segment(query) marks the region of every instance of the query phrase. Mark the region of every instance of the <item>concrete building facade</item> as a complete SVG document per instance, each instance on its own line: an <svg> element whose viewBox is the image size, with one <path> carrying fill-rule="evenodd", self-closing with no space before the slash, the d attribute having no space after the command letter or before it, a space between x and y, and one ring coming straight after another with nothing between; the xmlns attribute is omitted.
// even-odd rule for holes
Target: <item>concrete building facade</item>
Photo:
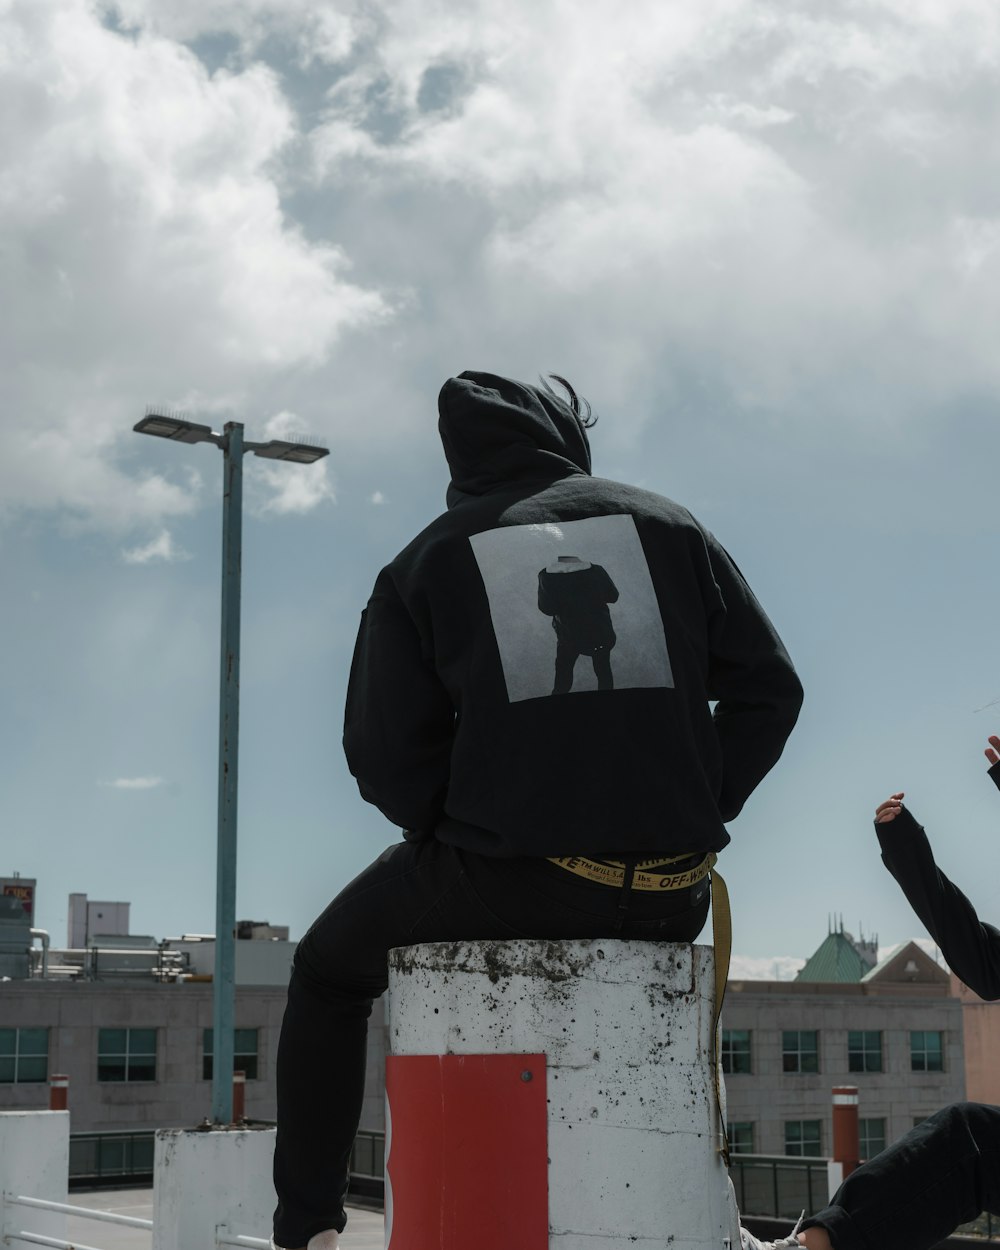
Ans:
<svg viewBox="0 0 1000 1250"><path fill-rule="evenodd" d="M831 1087L848 1084L858 1088L863 1157L871 1157L929 1114L966 1096L962 1003L952 993L948 974L911 942L854 982L730 982L722 1017L724 1062L729 1120L734 1149L750 1153L829 1156L832 1144Z"/></svg>
<svg viewBox="0 0 1000 1250"><path fill-rule="evenodd" d="M1000 1106L1000 1002L984 1000L952 974L951 979L952 992L962 1005L966 1080L966 1096L973 1101Z"/></svg>
<svg viewBox="0 0 1000 1250"><path fill-rule="evenodd" d="M12 1032L18 1053L0 1056L0 1110L38 1109L48 1106L47 1078L56 1073L68 1075L71 1124L73 1133L197 1126L211 1113L211 1064L212 986L210 982L145 983L133 981L64 983L33 978L0 984L0 1032L8 1044ZM237 1066L246 1069L246 1115L252 1119L275 1119L275 1060L287 985L239 985L236 996ZM382 1129L384 1124L383 1011L378 1001L370 1022L373 1044L369 1053L369 1078L361 1128Z"/></svg>

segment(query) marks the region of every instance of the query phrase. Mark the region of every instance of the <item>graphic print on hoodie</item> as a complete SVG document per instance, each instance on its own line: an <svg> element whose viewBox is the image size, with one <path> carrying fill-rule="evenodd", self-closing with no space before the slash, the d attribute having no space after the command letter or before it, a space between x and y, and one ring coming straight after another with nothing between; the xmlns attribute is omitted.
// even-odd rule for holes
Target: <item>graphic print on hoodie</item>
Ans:
<svg viewBox="0 0 1000 1250"><path fill-rule="evenodd" d="M569 521L504 527L477 534L469 538L483 581L510 702L555 695L629 688L673 688L674 682L656 595L634 521L630 515L605 515Z"/></svg>

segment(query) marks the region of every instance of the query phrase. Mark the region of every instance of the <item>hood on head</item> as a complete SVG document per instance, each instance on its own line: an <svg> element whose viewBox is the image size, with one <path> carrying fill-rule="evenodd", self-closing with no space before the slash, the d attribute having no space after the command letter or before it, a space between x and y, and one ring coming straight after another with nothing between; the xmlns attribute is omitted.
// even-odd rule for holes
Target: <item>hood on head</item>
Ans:
<svg viewBox="0 0 1000 1250"><path fill-rule="evenodd" d="M448 493L449 507L465 495L481 495L496 487L534 479L551 481L574 474L591 474L591 457L586 431L568 404L543 388L483 372L467 371L447 380L438 395L439 430L452 478Z"/></svg>

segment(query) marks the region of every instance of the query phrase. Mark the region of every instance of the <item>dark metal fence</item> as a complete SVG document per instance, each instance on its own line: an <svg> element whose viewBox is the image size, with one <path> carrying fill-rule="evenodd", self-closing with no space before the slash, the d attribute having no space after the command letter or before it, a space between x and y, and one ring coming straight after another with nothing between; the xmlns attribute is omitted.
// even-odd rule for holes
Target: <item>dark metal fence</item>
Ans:
<svg viewBox="0 0 1000 1250"><path fill-rule="evenodd" d="M69 1157L69 1182L72 1189L106 1184L151 1184L153 1179L154 1131L97 1131L90 1133L71 1134ZM374 1198L381 1197L383 1190L385 1143L383 1132L361 1130L356 1137L350 1163L351 1192Z"/></svg>
<svg viewBox="0 0 1000 1250"><path fill-rule="evenodd" d="M154 1132L106 1132L71 1134L69 1153L69 1184L72 1189L107 1184L151 1184L153 1176Z"/></svg>
<svg viewBox="0 0 1000 1250"><path fill-rule="evenodd" d="M811 1214L827 1204L827 1160L823 1158L733 1154L730 1169L740 1211L751 1224L755 1217L795 1221L803 1209ZM71 1135L69 1176L70 1188L96 1187L105 1184L151 1184L153 1175L154 1132L99 1132ZM351 1156L349 1194L378 1206L382 1203L384 1188L385 1135L381 1131L362 1130L357 1134ZM986 1213L956 1231L956 1235L1000 1239L1000 1217Z"/></svg>
<svg viewBox="0 0 1000 1250"><path fill-rule="evenodd" d="M753 1215L797 1219L801 1211L814 1212L827 1204L827 1160L823 1158L734 1154L731 1158L730 1172L735 1188L740 1212Z"/></svg>

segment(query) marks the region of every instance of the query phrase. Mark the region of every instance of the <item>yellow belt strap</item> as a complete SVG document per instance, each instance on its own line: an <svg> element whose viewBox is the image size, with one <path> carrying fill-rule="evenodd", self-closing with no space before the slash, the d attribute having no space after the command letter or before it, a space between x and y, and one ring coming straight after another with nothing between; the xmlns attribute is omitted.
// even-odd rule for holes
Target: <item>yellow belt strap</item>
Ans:
<svg viewBox="0 0 1000 1250"><path fill-rule="evenodd" d="M715 994L712 1039L712 1065L717 1108L720 1121L720 1153L728 1168L730 1161L729 1144L724 1114L721 1087L719 1044L720 1034L720 1019L730 966L732 942L732 924L728 889L722 876L713 868L711 878L712 913L715 974Z"/></svg>

